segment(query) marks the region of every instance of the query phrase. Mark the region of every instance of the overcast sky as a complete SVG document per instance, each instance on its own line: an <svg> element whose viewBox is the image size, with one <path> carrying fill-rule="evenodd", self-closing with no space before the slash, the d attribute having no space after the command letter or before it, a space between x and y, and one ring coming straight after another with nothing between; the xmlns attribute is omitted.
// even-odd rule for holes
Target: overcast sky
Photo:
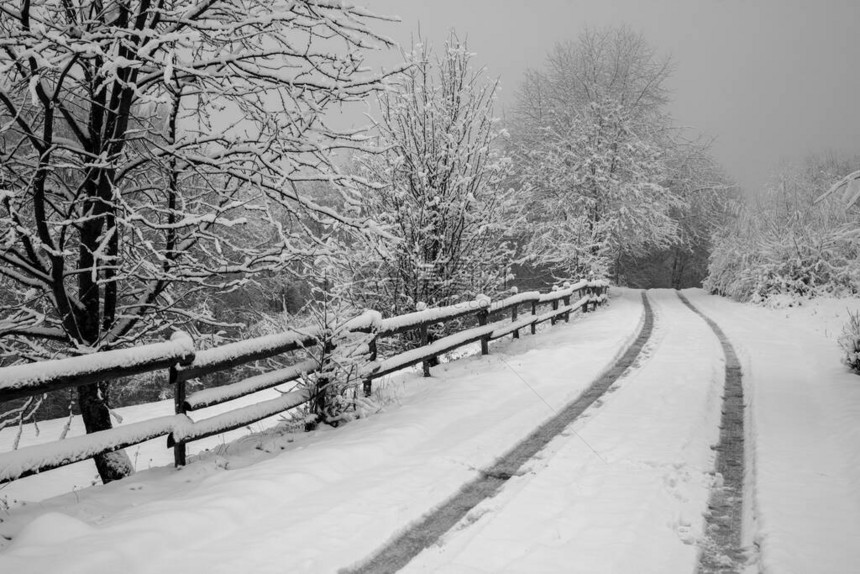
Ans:
<svg viewBox="0 0 860 574"><path fill-rule="evenodd" d="M860 0L353 0L379 14L401 16L401 23L375 27L393 39L408 44L420 25L422 36L435 45L440 45L451 27L468 39L470 48L492 76L500 76L503 90L499 100L503 106L512 101L525 69L540 67L549 49L557 41L576 38L584 28L624 24L639 32L662 54L672 55L676 68L670 84L674 99L670 110L680 125L689 126L716 138L714 153L730 175L748 190L760 187L779 160L829 150L853 155L860 154Z"/></svg>

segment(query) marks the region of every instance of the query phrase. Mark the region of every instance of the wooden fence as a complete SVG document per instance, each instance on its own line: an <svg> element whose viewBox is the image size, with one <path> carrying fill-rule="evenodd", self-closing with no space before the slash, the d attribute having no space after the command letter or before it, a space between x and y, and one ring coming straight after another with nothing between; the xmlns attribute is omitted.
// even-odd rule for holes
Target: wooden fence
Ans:
<svg viewBox="0 0 860 574"><path fill-rule="evenodd" d="M307 359L285 368L275 369L225 385L186 394L186 384L193 379L302 349L318 349L327 336L320 328L310 331L276 334L197 351L190 336L179 331L166 342L58 360L0 368L0 402L166 369L174 392L175 414L0 454L0 484L91 458L98 454L121 449L167 435L167 446L174 449L175 464L180 467L186 463L186 443L243 427L319 398L311 387L299 387L278 397L195 421L186 414L297 380L304 375L319 372L318 359ZM602 281L581 281L573 285L567 284L544 294L535 291L517 294L497 302L484 298L447 307L426 309L387 319L374 312L367 312L347 322L345 332L368 334L367 355L360 372L365 394L370 394L373 380L422 362L424 375L429 376L432 359L467 344L480 341L482 354L489 354L489 341L509 335L519 339L520 330L529 329L533 335L537 324L568 319L577 308L584 311L605 301L607 284ZM410 331L417 332L422 346L385 358L377 357L377 340ZM454 322L466 328L432 342L429 335L431 325ZM549 310L538 312L540 306L550 306Z"/></svg>

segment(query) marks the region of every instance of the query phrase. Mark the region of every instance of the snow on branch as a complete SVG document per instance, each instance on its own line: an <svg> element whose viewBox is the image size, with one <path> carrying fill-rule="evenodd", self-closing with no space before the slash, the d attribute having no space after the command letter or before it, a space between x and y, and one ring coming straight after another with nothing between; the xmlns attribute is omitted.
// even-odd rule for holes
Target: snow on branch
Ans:
<svg viewBox="0 0 860 574"><path fill-rule="evenodd" d="M830 187L827 191L815 199L815 203L822 201L828 197L837 193L844 188L843 200L847 207L853 206L860 198L860 169L847 175Z"/></svg>

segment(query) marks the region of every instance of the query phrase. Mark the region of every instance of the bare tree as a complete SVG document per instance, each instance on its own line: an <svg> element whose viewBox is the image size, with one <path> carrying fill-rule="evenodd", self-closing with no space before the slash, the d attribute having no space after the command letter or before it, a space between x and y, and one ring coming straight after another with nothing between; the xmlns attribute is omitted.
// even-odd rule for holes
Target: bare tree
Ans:
<svg viewBox="0 0 860 574"><path fill-rule="evenodd" d="M375 17L359 8L321 0L251 2L243 0L25 0L0 3L0 275L11 289L0 307L0 350L17 360L34 360L59 354L83 354L132 344L144 337L159 336L177 322L206 317L184 303L207 288L230 291L260 272L276 272L297 259L324 249L326 229L362 224L315 203L300 193L296 183L313 180L349 183L333 167L328 156L334 148L360 146L361 134L339 132L328 125L326 111L343 103L360 100L379 87L380 76L364 68L364 52L389 43L367 27ZM110 428L107 384L79 388L79 404L88 433ZM121 452L96 457L99 474L106 482L132 472L128 457ZM315 237L307 233L309 221L324 231Z"/></svg>

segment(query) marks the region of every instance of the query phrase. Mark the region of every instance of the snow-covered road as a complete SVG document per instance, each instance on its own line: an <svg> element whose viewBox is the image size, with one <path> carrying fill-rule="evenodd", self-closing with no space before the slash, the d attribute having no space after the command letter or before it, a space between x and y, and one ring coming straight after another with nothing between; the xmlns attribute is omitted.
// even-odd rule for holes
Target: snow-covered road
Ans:
<svg viewBox="0 0 860 574"><path fill-rule="evenodd" d="M411 375L392 378L384 392L394 399L383 412L336 429L298 435L274 434L246 439L234 449L206 455L182 470L155 468L123 481L0 512L0 534L13 540L0 543L0 572L160 572L334 572L360 563L427 512L443 504L462 486L588 387L634 339L643 314L639 292L615 289L609 307L514 342L493 346L489 357L470 357L439 367L430 380ZM674 291L648 291L656 317L653 334L635 366L503 488L472 511L435 546L416 556L405 572L631 572L690 573L695 570L713 476L714 445L718 440L724 360L719 342L705 322L682 304ZM686 297L721 326L741 358L747 398L749 494L745 541L757 550L750 571L848 574L860 570L860 506L855 486L860 482L860 382L841 365L832 337L818 328L825 313L799 315L741 305L689 290Z"/></svg>
<svg viewBox="0 0 860 574"><path fill-rule="evenodd" d="M707 325L692 314L671 290L650 293L656 317L655 332L642 365L625 376L599 406L552 443L527 474L510 480L501 495L479 506L463 528L447 536L439 547L424 552L403 571L408 572L492 573L497 572L634 572L645 573L694 572L698 553L696 542L702 536L703 518L712 481L713 453L710 447L717 441L723 374L720 347Z"/></svg>
<svg viewBox="0 0 860 574"><path fill-rule="evenodd" d="M840 352L832 338L841 328L841 321L832 321L834 310L844 313L846 306L858 307L855 299L818 307L811 301L809 310L776 311L738 304L691 289L685 293L694 305L718 321L738 353L744 373L747 402L747 443L751 451L749 484L753 500L746 529L747 543L759 547L761 571L785 574L829 573L860 573L860 384L860 379L840 363ZM825 332L814 327L824 324Z"/></svg>

